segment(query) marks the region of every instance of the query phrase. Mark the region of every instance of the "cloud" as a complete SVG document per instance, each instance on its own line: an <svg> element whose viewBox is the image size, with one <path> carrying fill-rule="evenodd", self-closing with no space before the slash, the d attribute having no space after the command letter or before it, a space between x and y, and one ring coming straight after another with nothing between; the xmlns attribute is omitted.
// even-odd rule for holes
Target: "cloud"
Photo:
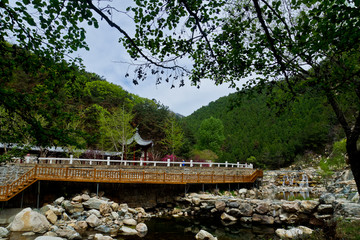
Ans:
<svg viewBox="0 0 360 240"><path fill-rule="evenodd" d="M234 89L228 88L228 85L224 84L220 86L216 86L212 80L202 80L200 89L190 85L190 82L186 82L184 87L178 87L171 89L171 84L164 82L159 85L155 85L155 80L150 78L136 85L133 84L131 79L125 78L125 74L129 71L127 64L122 64L118 62L129 62L130 59L126 51L118 41L121 36L116 30L108 26L104 21L100 21L100 26L97 30L91 27L87 27L87 42L91 51L80 50L76 54L82 58L87 71L96 73L104 77L108 81L121 86L126 90L141 97L158 100L163 104L167 106L174 112L187 116L199 108L219 98L235 91ZM132 32L131 24L128 18L120 19L122 26L127 27L127 31Z"/></svg>

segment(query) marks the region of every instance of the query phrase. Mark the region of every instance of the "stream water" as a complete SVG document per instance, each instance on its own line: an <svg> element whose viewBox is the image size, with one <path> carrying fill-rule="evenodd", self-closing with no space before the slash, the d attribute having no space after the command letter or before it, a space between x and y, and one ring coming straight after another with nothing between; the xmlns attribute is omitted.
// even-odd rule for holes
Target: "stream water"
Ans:
<svg viewBox="0 0 360 240"><path fill-rule="evenodd" d="M272 239L276 238L274 233L275 229L262 225L246 225L236 224L229 226L224 226L219 219L203 218L199 219L183 218L153 218L145 222L148 227L148 232L145 237L133 236L119 236L113 239L124 240L194 240L196 233L202 229L208 231L218 238L218 240L244 240L267 239ZM21 233L11 233L10 240L33 240L38 236L22 236ZM87 231L83 237L83 239L88 239L88 235L95 234L95 232Z"/></svg>

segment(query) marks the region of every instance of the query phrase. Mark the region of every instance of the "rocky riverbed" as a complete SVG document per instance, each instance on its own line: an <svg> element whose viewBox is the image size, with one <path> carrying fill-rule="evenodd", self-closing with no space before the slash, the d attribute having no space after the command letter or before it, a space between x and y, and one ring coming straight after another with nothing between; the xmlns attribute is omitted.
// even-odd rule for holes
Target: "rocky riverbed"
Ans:
<svg viewBox="0 0 360 240"><path fill-rule="evenodd" d="M7 227L0 227L0 237L5 239L9 238L10 232L20 232L26 235L38 234L43 235L36 240L81 239L108 240L130 235L145 236L148 230L145 219L167 216L173 218L205 217L221 223L224 228L240 224L249 224L261 226L270 226L276 229L276 235L280 238L293 238L305 234L311 234L312 230L323 226L333 219L342 218L353 220L360 220L360 207L358 194L354 188L354 183L349 171L340 172L327 184L317 182L316 172L309 171L295 172L293 176L301 176L297 180L293 178L295 184L290 186L283 172L275 171L265 173L263 184L260 188L248 189L244 188L225 192L217 190L210 192L192 193L176 197L172 203L151 209L145 209L140 206L136 208L131 208L125 203L117 203L101 195L96 195L85 190L80 194L68 199L61 197L37 210L29 208L24 209L14 216ZM296 191L305 189L300 180L308 179L313 182L313 186L305 185L306 190L319 193L320 197L306 200L292 200L276 199L274 192L292 188ZM197 235L193 234L195 239L217 239L200 229ZM285 225L298 227L289 229L279 228ZM291 176L289 170L285 173Z"/></svg>

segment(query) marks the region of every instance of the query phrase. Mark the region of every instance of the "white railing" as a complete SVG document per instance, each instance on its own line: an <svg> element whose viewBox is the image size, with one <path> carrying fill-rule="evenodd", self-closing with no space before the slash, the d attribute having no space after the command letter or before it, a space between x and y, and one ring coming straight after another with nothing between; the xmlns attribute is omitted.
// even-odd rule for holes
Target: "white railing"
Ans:
<svg viewBox="0 0 360 240"><path fill-rule="evenodd" d="M40 157L36 159L31 158L28 156L25 157L25 163L31 163L38 162L36 163L57 164L70 164L93 165L122 165L127 166L127 165L150 166L165 166L169 167L173 166L184 167L219 167L242 168L248 168L252 169L254 164L240 164L239 162L235 163L229 163L226 161L225 163L203 162L196 162L192 160L188 162L174 162L169 159L166 161L155 161L133 160L119 160L111 159L108 156L107 159L90 159L74 158L71 154L69 158L45 157Z"/></svg>

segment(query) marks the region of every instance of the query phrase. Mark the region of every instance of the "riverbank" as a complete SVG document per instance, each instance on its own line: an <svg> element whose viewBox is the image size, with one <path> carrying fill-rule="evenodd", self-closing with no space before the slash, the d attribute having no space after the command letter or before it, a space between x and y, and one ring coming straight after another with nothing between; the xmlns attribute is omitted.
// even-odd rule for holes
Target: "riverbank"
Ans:
<svg viewBox="0 0 360 240"><path fill-rule="evenodd" d="M360 221L360 206L358 202L358 194L354 193L350 176L348 170L338 174L327 185L316 182L313 186L307 185L305 180L315 182L316 178L315 173L301 171L287 172L288 178L284 177L284 172L274 171L265 173L263 184L259 189L240 189L228 191L221 191L217 189L207 192L189 193L185 195L175 197L173 201L152 208L132 207L125 203L119 203L107 198L101 193L97 195L86 190L70 198L60 197L50 204L46 204L39 210L26 208L14 217L10 217L14 212L7 215L3 210L0 215L1 224L10 223L6 228L0 228L0 237L7 239L19 239L19 235L28 240L35 239L39 236L58 237L65 239L91 239L95 240L128 239L162 239L153 235L161 224L171 224L176 225L176 221L185 226L174 235L180 236L179 231L185 234L183 239L194 239L197 231L206 230L217 236L219 240L226 239L231 234L240 237L228 239L242 239L241 235L247 233L248 239L256 239L260 237L264 239L285 238L292 238L302 234L311 234L314 229L324 228L337 219L345 219L353 221ZM301 184L301 190L316 192L321 196L317 198L302 200L296 199L288 200L275 198L273 193L269 194L270 190L277 191L293 188L292 191L298 191ZM284 226L299 226L291 230L282 228ZM292 186L283 186L289 184L291 176L294 176ZM167 233L161 232L167 239L171 239ZM147 225L151 225L151 234ZM193 227L192 222L197 224Z"/></svg>

